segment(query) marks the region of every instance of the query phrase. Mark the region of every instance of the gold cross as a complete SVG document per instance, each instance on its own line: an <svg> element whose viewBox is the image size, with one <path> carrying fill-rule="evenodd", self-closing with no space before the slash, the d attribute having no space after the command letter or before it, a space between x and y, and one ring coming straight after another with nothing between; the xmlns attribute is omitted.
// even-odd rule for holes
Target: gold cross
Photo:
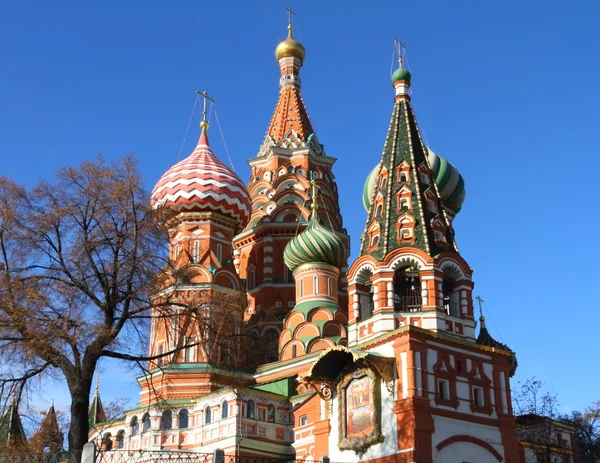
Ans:
<svg viewBox="0 0 600 463"><path fill-rule="evenodd" d="M313 179L309 182L311 186L312 205L311 207L313 211L316 211L318 207L317 200L317 192L319 188L315 180Z"/></svg>
<svg viewBox="0 0 600 463"><path fill-rule="evenodd" d="M482 307L482 305L484 301L481 297L481 296L477 295L475 299L479 302L479 307L481 316L483 316Z"/></svg>
<svg viewBox="0 0 600 463"><path fill-rule="evenodd" d="M210 101L214 104L214 99L208 96L208 94L206 91L202 92L196 89L196 93L204 98L203 105L203 121L208 123L207 118L207 102Z"/></svg>
<svg viewBox="0 0 600 463"><path fill-rule="evenodd" d="M396 49L398 56L398 62L400 67L402 67L403 63L403 57L405 52L405 48L404 44L402 44L401 40L397 38L394 38Z"/></svg>
<svg viewBox="0 0 600 463"><path fill-rule="evenodd" d="M288 25L291 26L292 20L292 15L296 15L295 14L291 8L286 6L285 9L287 10L288 14Z"/></svg>

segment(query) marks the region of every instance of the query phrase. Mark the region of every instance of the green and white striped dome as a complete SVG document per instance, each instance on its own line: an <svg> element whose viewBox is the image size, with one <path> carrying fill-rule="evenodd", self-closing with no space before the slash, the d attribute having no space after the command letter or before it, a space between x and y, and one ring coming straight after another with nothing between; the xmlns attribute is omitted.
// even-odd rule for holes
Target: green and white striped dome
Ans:
<svg viewBox="0 0 600 463"><path fill-rule="evenodd" d="M342 240L333 232L324 227L320 224L316 214L313 213L308 226L305 230L290 241L285 248L283 255L284 261L287 267L292 271L304 264L317 263L323 263L328 264L340 269L344 266L347 258L346 249Z"/></svg>
<svg viewBox="0 0 600 463"><path fill-rule="evenodd" d="M431 149L428 148L428 162L433 174L434 180L444 206L455 214L460 211L466 195L464 180L454 165L450 163L444 158L434 153ZM378 175L380 167L378 163L367 177L363 190L363 205L368 212L378 181Z"/></svg>
<svg viewBox="0 0 600 463"><path fill-rule="evenodd" d="M455 214L459 212L465 199L466 193L464 181L462 177L455 166L442 157L435 154L432 150L428 148L428 161L441 199L444 206L449 209Z"/></svg>

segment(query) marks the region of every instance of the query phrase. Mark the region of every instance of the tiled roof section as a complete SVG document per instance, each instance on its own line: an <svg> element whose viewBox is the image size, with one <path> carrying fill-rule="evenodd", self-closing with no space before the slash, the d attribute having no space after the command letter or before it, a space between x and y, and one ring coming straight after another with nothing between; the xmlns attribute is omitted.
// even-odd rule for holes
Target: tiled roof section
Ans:
<svg viewBox="0 0 600 463"><path fill-rule="evenodd" d="M106 421L106 417L98 389L96 389L94 396L90 405L88 418L88 422L90 429L94 427L98 424Z"/></svg>
<svg viewBox="0 0 600 463"><path fill-rule="evenodd" d="M272 138L274 143L278 144L287 137L291 130L295 131L297 138L306 143L309 137L314 131L305 106L300 93L300 89L295 86L285 86L280 89L279 98L272 118L267 131L267 136Z"/></svg>
<svg viewBox="0 0 600 463"><path fill-rule="evenodd" d="M244 184L236 174L216 157L209 145L208 138L204 129L197 146L191 155L170 168L161 178L156 185L151 196L151 200L153 208L167 208L175 212L184 211L214 211L236 220L240 229L248 222L251 211L251 202Z"/></svg>
<svg viewBox="0 0 600 463"><path fill-rule="evenodd" d="M26 437L18 411L17 406L13 403L8 408L3 416L0 420L0 444L13 445L18 445L26 443Z"/></svg>
<svg viewBox="0 0 600 463"><path fill-rule="evenodd" d="M370 203L367 222L361 245L361 255L369 254L381 261L387 254L397 248L406 247L418 248L433 257L445 251L458 252L454 241L453 230L440 201L440 197L427 160L427 150L421 138L414 113L408 98L396 100L382 155L375 188ZM411 239L403 239L400 224L405 221L413 224ZM377 243L373 245L374 229L379 236Z"/></svg>

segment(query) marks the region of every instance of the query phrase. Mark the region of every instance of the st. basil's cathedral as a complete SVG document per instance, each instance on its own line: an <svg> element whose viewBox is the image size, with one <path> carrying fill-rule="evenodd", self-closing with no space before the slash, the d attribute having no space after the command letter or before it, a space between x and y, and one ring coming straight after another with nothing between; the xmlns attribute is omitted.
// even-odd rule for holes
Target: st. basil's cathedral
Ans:
<svg viewBox="0 0 600 463"><path fill-rule="evenodd" d="M149 373L140 377L141 403L118 420L105 423L98 391L91 404L91 436L103 449L182 450L210 453L220 448L228 455L312 461L326 457L335 462L525 462L528 449L518 440L511 402L510 381L518 365L513 351L490 336L482 315L478 326L474 312L472 270L459 252L453 224L465 198L465 183L455 166L429 149L422 139L411 101L411 74L401 63L392 75L391 116L379 162L369 167L362 197L368 214L357 260L348 263L350 239L343 224L334 169L336 159L328 155L318 139L301 96L301 71L306 55L305 47L293 38L291 23L287 37L274 51L280 71L278 101L258 153L248 161L251 175L247 185L210 149L208 121L203 117L198 145L189 156L169 169L157 182L150 199L170 237L170 261L163 275L157 300L165 302L151 329Z"/></svg>

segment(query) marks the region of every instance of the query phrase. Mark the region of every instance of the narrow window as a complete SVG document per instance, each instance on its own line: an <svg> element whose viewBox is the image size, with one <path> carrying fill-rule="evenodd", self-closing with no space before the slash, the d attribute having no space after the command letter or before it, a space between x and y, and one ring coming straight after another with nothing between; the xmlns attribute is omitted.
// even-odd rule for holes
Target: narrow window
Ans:
<svg viewBox="0 0 600 463"><path fill-rule="evenodd" d="M328 295L331 296L333 295L333 283L332 278L328 278Z"/></svg>
<svg viewBox="0 0 600 463"><path fill-rule="evenodd" d="M193 249L193 257L194 263L198 263L199 259L199 240L195 240L194 242Z"/></svg>
<svg viewBox="0 0 600 463"><path fill-rule="evenodd" d="M304 295L304 281L302 278L300 281L300 297L303 297Z"/></svg>
<svg viewBox="0 0 600 463"><path fill-rule="evenodd" d="M400 178L399 176L400 182L406 182L407 180L407 174L405 172L401 172L403 173L400 173Z"/></svg>
<svg viewBox="0 0 600 463"><path fill-rule="evenodd" d="M379 235L375 235L374 237L373 235L371 242L371 246L376 246L379 242Z"/></svg>
<svg viewBox="0 0 600 463"><path fill-rule="evenodd" d="M179 253L179 244L177 244L176 246L175 244L174 255L174 259L175 261L178 257Z"/></svg>
<svg viewBox="0 0 600 463"><path fill-rule="evenodd" d="M255 287L255 271L254 269L250 269L248 272L247 285L249 291Z"/></svg>
<svg viewBox="0 0 600 463"><path fill-rule="evenodd" d="M276 415L275 407L273 404L269 404L267 410L267 421L271 422L275 422L275 413Z"/></svg>
<svg viewBox="0 0 600 463"><path fill-rule="evenodd" d="M483 394L483 391L481 387L473 387L473 399L476 407L482 408L485 406Z"/></svg>
<svg viewBox="0 0 600 463"><path fill-rule="evenodd" d="M319 295L319 280L317 276L314 276L313 279L313 294L317 295L318 293Z"/></svg>
<svg viewBox="0 0 600 463"><path fill-rule="evenodd" d="M376 211L375 216L377 217L381 216L382 210L382 204L378 204L376 208Z"/></svg>
<svg viewBox="0 0 600 463"><path fill-rule="evenodd" d="M157 359L157 364L158 366L162 366L164 362L164 357L162 357L164 353L164 348L163 344L161 344L158 349L158 355L160 356L162 356Z"/></svg>
<svg viewBox="0 0 600 463"><path fill-rule="evenodd" d="M222 260L222 246L221 244L217 244L216 249L216 256L218 261L221 262Z"/></svg>
<svg viewBox="0 0 600 463"><path fill-rule="evenodd" d="M300 426L304 426L308 424L308 419L307 415L301 415L299 419L299 424Z"/></svg>
<svg viewBox="0 0 600 463"><path fill-rule="evenodd" d="M160 424L160 430L166 431L167 430L171 430L172 428L172 412L171 410L167 410L162 413Z"/></svg>
<svg viewBox="0 0 600 463"><path fill-rule="evenodd" d="M382 189L386 187L387 183L387 177L383 177L385 178L382 178L381 182L381 186L379 187Z"/></svg>
<svg viewBox="0 0 600 463"><path fill-rule="evenodd" d="M180 429L184 429L188 428L189 418L188 410L186 409L182 409L179 413L179 427Z"/></svg>
<svg viewBox="0 0 600 463"><path fill-rule="evenodd" d="M255 406L254 401L250 399L247 403L247 407L246 414L247 418L252 418L252 420L255 416Z"/></svg>
<svg viewBox="0 0 600 463"><path fill-rule="evenodd" d="M211 409L208 405L205 409L205 424L210 424L211 422Z"/></svg>
<svg viewBox="0 0 600 463"><path fill-rule="evenodd" d="M148 413L147 413L143 416L142 421L142 432L146 432L150 430L151 426L151 422L150 417Z"/></svg>
<svg viewBox="0 0 600 463"><path fill-rule="evenodd" d="M134 416L131 421L130 426L131 424L131 435L134 436L138 434L139 432L139 423L138 418Z"/></svg>
<svg viewBox="0 0 600 463"><path fill-rule="evenodd" d="M447 380L440 379L439 381L438 379L438 393L441 400L450 400L449 389L449 384Z"/></svg>
<svg viewBox="0 0 600 463"><path fill-rule="evenodd" d="M298 346L294 345L292 347L292 353L291 351L292 358L296 358L297 356L297 347Z"/></svg>
<svg viewBox="0 0 600 463"><path fill-rule="evenodd" d="M123 449L124 447L124 435L125 431L124 430L120 430L117 434L117 445L118 449Z"/></svg>
<svg viewBox="0 0 600 463"><path fill-rule="evenodd" d="M224 419L228 418L229 407L228 406L228 401L226 400L222 402L221 409L221 418Z"/></svg>

